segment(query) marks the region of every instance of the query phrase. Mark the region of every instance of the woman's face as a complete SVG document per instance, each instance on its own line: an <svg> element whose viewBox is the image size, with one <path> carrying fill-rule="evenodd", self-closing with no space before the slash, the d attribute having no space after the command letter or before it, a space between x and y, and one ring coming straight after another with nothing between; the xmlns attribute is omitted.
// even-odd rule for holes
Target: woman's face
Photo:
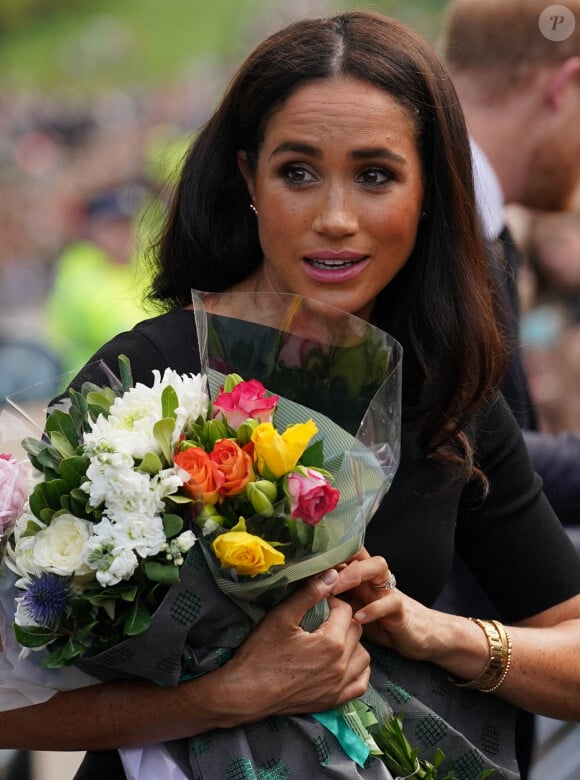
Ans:
<svg viewBox="0 0 580 780"><path fill-rule="evenodd" d="M422 172L413 121L406 109L387 93L370 84L350 77L315 81L299 88L268 121L255 172L250 171L243 151L239 156L240 166L256 208L263 262L254 274L235 289L290 292L317 299L370 320L375 299L407 261L415 243L423 196Z"/></svg>

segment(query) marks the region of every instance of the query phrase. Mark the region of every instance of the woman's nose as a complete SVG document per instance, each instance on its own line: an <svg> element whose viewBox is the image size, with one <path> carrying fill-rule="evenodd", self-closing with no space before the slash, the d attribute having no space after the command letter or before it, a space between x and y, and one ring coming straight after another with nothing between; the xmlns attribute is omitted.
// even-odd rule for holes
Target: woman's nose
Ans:
<svg viewBox="0 0 580 780"><path fill-rule="evenodd" d="M355 233L358 229L358 217L342 188L332 188L323 194L318 205L316 214L313 221L313 229L316 233L327 235L334 238Z"/></svg>

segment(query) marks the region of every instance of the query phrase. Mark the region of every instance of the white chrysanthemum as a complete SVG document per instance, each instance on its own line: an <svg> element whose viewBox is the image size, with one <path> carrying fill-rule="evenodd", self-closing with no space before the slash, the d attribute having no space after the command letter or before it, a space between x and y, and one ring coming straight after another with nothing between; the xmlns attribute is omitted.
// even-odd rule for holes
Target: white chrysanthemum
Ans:
<svg viewBox="0 0 580 780"><path fill-rule="evenodd" d="M33 515L27 502L22 513L14 526L13 533L6 550L7 554L5 560L7 565L12 571L20 576L40 576L41 571L33 558L33 549L35 542L34 535L24 535L29 529L29 524L36 530L47 528L45 524Z"/></svg>
<svg viewBox="0 0 580 780"><path fill-rule="evenodd" d="M153 434L154 424L162 418L162 409L161 398L163 390L168 386L173 386L178 398L178 407L176 411L176 424L173 436L173 444L177 443L185 425L201 416L206 416L209 404L205 378L198 375L181 375L170 369L166 369L162 377L158 370L153 370L154 382L152 388L139 383L121 396L116 398L111 406L108 418L101 416L93 423L91 432L84 435L86 446L101 449L105 448L130 453L134 459L142 459L148 451L161 454L160 448Z"/></svg>
<svg viewBox="0 0 580 780"><path fill-rule="evenodd" d="M9 546L7 550L8 554L5 559L6 564L12 571L20 576L26 577L31 576L39 576L42 572L35 560L33 555L35 540L34 535L20 538L13 547Z"/></svg>
<svg viewBox="0 0 580 780"><path fill-rule="evenodd" d="M171 384L176 391L179 403L176 412L176 424L172 444L176 444L183 430L190 426L200 416L206 419L209 405L206 378L199 375L179 375L167 368L161 382L161 387Z"/></svg>

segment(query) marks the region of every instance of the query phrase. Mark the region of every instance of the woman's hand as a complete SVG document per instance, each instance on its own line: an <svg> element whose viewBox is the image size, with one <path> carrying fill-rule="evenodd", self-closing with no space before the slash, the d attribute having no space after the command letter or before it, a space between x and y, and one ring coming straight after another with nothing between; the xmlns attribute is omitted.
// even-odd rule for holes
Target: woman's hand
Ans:
<svg viewBox="0 0 580 780"><path fill-rule="evenodd" d="M227 725L255 721L274 714L295 714L322 711L359 696L366 691L370 674L370 657L360 643L363 627L352 619L352 609L346 602L331 595L338 578L336 570L330 570L323 575L309 581L295 593L271 611L238 649L232 660L211 675L220 676L223 709L232 717L226 716ZM300 623L307 611L323 599L328 599L331 615L311 634L300 628Z"/></svg>
<svg viewBox="0 0 580 780"><path fill-rule="evenodd" d="M338 567L339 577L333 589L335 596L340 594L352 606L354 620L364 627L364 635L374 643L395 649L406 657L421 660L434 660L440 644L434 627L435 623L434 617L440 614L428 608L392 587L388 589L384 587L393 575L385 559L379 556L372 556L363 548L358 554L344 564Z"/></svg>

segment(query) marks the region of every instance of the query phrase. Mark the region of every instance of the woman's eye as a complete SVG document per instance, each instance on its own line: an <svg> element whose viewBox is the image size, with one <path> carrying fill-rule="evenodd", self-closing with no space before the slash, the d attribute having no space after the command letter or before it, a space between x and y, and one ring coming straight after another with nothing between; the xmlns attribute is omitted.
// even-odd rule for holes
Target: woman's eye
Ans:
<svg viewBox="0 0 580 780"><path fill-rule="evenodd" d="M293 185L298 185L314 181L315 178L312 173L305 168L299 165L286 165L282 170L282 176L287 182Z"/></svg>
<svg viewBox="0 0 580 780"><path fill-rule="evenodd" d="M394 179L393 175L390 171L380 168L368 168L360 173L357 178L360 183L373 186L381 186L389 183Z"/></svg>

